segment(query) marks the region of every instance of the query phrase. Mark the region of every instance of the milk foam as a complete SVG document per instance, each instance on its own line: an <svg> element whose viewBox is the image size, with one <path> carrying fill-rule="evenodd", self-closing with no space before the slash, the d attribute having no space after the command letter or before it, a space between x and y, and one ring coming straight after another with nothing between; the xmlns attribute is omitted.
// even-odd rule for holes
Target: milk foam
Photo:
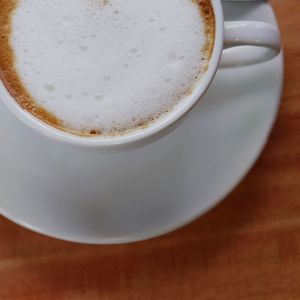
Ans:
<svg viewBox="0 0 300 300"><path fill-rule="evenodd" d="M118 132L128 130L157 118L169 111L180 101L184 101L189 90L198 77L207 61L204 51L207 41L204 18L200 13L198 5L191 0L153 0L149 1L133 0L128 1L120 0L101 1L97 0L54 0L48 1L20 0L12 18L12 27L11 44L15 54L17 71L25 87L36 103L43 107L63 122L65 129L85 133L98 131L104 133Z"/></svg>

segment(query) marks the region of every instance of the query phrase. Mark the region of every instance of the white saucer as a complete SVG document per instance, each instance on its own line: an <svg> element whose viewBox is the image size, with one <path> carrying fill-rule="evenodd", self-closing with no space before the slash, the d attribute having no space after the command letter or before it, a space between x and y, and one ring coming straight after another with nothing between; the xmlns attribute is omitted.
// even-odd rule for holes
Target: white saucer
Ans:
<svg viewBox="0 0 300 300"><path fill-rule="evenodd" d="M201 104L194 109L182 125L162 139L148 146L121 154L117 153L110 154L95 150L85 153L82 148L74 149L69 146L51 142L23 125L0 102L0 133L2 144L0 148L0 210L2 215L26 227L53 237L79 242L103 244L136 241L160 235L180 227L196 218L214 206L231 191L248 171L258 157L265 143L276 116L280 100L283 77L283 60L281 56L271 61L255 66L219 70L214 81ZM276 24L271 6L266 3L224 3L225 18L229 20L244 19L265 21Z"/></svg>

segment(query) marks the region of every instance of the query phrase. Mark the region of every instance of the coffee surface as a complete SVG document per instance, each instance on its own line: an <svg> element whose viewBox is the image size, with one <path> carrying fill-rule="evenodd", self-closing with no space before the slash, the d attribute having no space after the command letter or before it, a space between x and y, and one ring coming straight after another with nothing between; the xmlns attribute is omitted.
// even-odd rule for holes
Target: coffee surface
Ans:
<svg viewBox="0 0 300 300"><path fill-rule="evenodd" d="M0 20L1 39L0 50L0 77L11 94L22 107L43 121L60 129L81 135L91 135L98 134L109 135L122 134L134 129L145 126L162 117L187 98L196 83L200 80L208 65L214 42L214 17L209 0L196 1L188 0L154 0L150 1L132 0L128 1L120 0L101 1L97 0L51 0L22 0L16 1L0 0L1 13Z"/></svg>

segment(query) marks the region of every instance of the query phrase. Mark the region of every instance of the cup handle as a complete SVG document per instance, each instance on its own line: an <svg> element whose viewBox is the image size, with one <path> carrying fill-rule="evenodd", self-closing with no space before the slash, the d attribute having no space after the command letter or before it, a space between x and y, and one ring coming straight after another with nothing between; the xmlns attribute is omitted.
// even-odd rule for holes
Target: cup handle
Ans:
<svg viewBox="0 0 300 300"><path fill-rule="evenodd" d="M256 57L252 57L252 60L247 59L242 55L236 57L236 51L234 58L227 55L225 59L221 61L221 67L232 67L236 66L253 64L261 62L266 61L278 55L281 49L281 43L280 34L277 28L271 25L264 22L254 21L229 21L225 22L224 29L224 49L232 48L239 46L256 46L266 48L269 50L267 56L265 52L264 55L255 54Z"/></svg>

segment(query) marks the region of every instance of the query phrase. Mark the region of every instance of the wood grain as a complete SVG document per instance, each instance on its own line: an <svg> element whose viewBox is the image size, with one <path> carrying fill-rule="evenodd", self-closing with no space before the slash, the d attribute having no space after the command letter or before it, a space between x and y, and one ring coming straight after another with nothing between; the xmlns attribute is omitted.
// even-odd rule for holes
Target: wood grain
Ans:
<svg viewBox="0 0 300 300"><path fill-rule="evenodd" d="M4 219L0 219L0 300L70 299L91 300L97 299L110 300L160 299L191 300L295 300L300 299L300 90L299 77L300 71L299 0L273 0L273 4L281 27L285 49L285 61L286 65L284 94L279 116L269 142L257 164L241 184L216 208L202 218L182 229L160 238L136 244L115 246L90 246L68 243L44 237L21 228Z"/></svg>

